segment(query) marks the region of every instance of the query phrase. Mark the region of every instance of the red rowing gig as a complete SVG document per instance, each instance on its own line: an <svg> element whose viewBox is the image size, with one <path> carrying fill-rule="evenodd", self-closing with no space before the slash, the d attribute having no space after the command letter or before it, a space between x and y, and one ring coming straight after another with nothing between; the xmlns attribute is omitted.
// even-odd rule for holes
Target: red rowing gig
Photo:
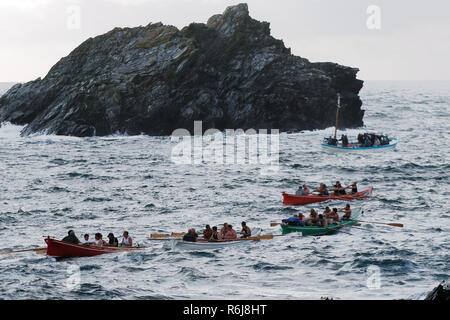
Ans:
<svg viewBox="0 0 450 320"><path fill-rule="evenodd" d="M48 237L44 239L47 244L47 255L55 257L87 257L99 255L108 253L125 252L132 250L139 249L137 248L103 247L99 247L84 245L75 244L58 240L52 239Z"/></svg>
<svg viewBox="0 0 450 320"><path fill-rule="evenodd" d="M323 196L317 195L302 195L288 194L284 192L282 193L283 197L283 205L304 205L319 202L331 200L340 200L347 201L357 199L362 199L372 195L373 187L371 186L367 189L354 194L349 194L336 196L336 195Z"/></svg>

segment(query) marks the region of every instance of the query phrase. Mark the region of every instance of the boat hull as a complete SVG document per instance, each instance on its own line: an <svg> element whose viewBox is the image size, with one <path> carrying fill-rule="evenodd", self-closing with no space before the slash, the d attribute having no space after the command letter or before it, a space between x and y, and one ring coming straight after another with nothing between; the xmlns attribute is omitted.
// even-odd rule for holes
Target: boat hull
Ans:
<svg viewBox="0 0 450 320"><path fill-rule="evenodd" d="M339 223L345 225L342 226L335 224L330 225L326 228L318 227L307 227L291 226L283 223L280 225L282 234L288 234L294 232L301 232L302 236L321 236L333 234L338 233L340 229L345 228L345 226L353 226L359 222L353 221L343 221ZM361 210L357 213L351 216L352 219L357 219L361 216L362 212Z"/></svg>
<svg viewBox="0 0 450 320"><path fill-rule="evenodd" d="M346 147L341 146L343 145L337 145L337 146L324 143L321 144L322 147L328 150L333 151L346 151L350 152L365 151L381 151L386 150L393 149L396 147L397 143L398 142L396 138L391 138L389 139L390 143L387 145L368 147L359 147L358 145L350 144Z"/></svg>
<svg viewBox="0 0 450 320"><path fill-rule="evenodd" d="M310 227L291 226L286 224L281 224L282 233L283 235L295 232L300 232L304 236L314 236L331 235L339 232L335 230L339 230L348 226L353 226L359 222L353 221L343 221L339 223L346 226L334 225L330 225L326 228L310 226ZM356 214L352 215L352 219L358 219L362 212L362 210Z"/></svg>
<svg viewBox="0 0 450 320"><path fill-rule="evenodd" d="M356 199L362 199L366 197L371 196L373 191L373 187L371 186L367 189L354 194L350 194L337 196L333 195L328 196L312 195L300 195L288 194L284 192L282 193L283 197L283 205L303 205L320 202L331 200L335 200L350 201Z"/></svg>
<svg viewBox="0 0 450 320"><path fill-rule="evenodd" d="M209 242L192 242L172 239L170 245L173 249L177 248L187 250L211 250L237 246L247 244L258 240L253 240L231 241Z"/></svg>
<svg viewBox="0 0 450 320"><path fill-rule="evenodd" d="M170 242L170 247L173 249L177 248L187 250L211 250L237 246L248 244L259 240L243 240L245 239L240 240L238 239L230 241L199 241L195 242L185 241L178 239L172 239ZM258 228L254 228L252 232L252 237L260 235L262 229Z"/></svg>
<svg viewBox="0 0 450 320"><path fill-rule="evenodd" d="M46 255L54 257L87 257L105 254L110 253L125 252L138 248L115 248L97 247L85 245L80 245L62 241L49 238L44 239L47 244L47 250Z"/></svg>

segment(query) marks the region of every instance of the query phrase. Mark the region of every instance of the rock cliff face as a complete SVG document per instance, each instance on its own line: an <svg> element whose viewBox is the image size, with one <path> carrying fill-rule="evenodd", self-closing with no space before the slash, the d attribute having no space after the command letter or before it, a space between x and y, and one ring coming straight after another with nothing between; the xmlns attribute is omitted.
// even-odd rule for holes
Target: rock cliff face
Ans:
<svg viewBox="0 0 450 320"><path fill-rule="evenodd" d="M192 130L194 120L203 120L203 128L232 129L278 129L285 131L323 128L335 125L336 93L341 93L343 109L340 114L340 127L361 127L364 112L358 94L364 82L356 79L357 69L330 63L312 63L303 58L292 55L281 40L274 39L270 34L269 23L256 21L250 17L246 3L227 8L223 14L211 17L206 24L194 23L182 29L157 23L135 28L116 28L106 34L89 39L53 66L45 78L14 86L0 98L0 123L6 121L25 126L22 135L39 132L78 136L107 135L115 133L162 135L170 135L174 129L181 128Z"/></svg>

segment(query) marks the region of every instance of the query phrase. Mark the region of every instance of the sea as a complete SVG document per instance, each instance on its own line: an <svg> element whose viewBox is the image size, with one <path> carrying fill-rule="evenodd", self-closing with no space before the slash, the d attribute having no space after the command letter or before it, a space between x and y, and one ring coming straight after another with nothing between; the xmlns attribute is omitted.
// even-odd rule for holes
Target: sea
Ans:
<svg viewBox="0 0 450 320"><path fill-rule="evenodd" d="M174 141L169 137L115 135L84 138L38 134L26 137L20 137L21 126L3 123L0 129L0 251L45 247L44 237L50 236L61 240L71 228L80 239L83 234L114 233L120 239L125 229L143 250L90 257L58 260L32 251L0 255L0 299L215 299L285 300L302 299L348 299L355 300L420 299L450 275L450 161L450 81L366 81L360 95L365 109L364 127L337 132L353 136L361 132L375 131L399 139L395 150L356 153L330 152L321 147L322 138L334 134L333 123L328 129L280 134L277 163L266 171L263 164L193 163L178 163L173 160ZM307 214L312 207L321 212L325 206L342 208L347 202L325 202L299 207L282 205L282 192L294 193L301 183L315 189L321 181L330 187L337 179L346 185L357 180L360 190L373 185L373 198L349 202L354 212L362 210L360 229L346 228L337 234L317 237L293 233L281 237L281 227L269 225L300 212ZM250 228L262 228L261 234L275 234L273 239L250 242L219 249L188 250L171 246L169 241L149 240L151 233L168 234L194 228L199 231L207 224L220 227L225 221L238 230L242 221L246 221ZM373 223L403 223L403 228ZM3 93L11 84L2 86Z"/></svg>

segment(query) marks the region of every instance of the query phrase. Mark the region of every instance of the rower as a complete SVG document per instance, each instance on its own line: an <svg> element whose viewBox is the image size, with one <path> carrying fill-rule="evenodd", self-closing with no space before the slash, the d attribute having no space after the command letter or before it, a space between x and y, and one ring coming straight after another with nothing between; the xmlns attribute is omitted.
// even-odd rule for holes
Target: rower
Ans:
<svg viewBox="0 0 450 320"><path fill-rule="evenodd" d="M322 227L326 227L328 225L327 221L323 215L324 214L319 214L318 217L318 221L316 222L316 226Z"/></svg>
<svg viewBox="0 0 450 320"><path fill-rule="evenodd" d="M97 233L96 232L95 237L94 245L99 247L103 247L106 243L102 238L102 234L101 233Z"/></svg>
<svg viewBox="0 0 450 320"><path fill-rule="evenodd" d="M305 195L311 194L311 193L310 189L305 185L307 184L303 184L303 191L307 194Z"/></svg>
<svg viewBox="0 0 450 320"><path fill-rule="evenodd" d="M346 213L342 216L341 220L344 221L350 219L352 211L349 204L348 203L345 207L345 208L340 209L339 211L344 212Z"/></svg>
<svg viewBox="0 0 450 320"><path fill-rule="evenodd" d="M133 243L133 241L131 237L129 235L128 231L124 231L123 233L123 237L121 242L121 246L124 247L132 247Z"/></svg>
<svg viewBox="0 0 450 320"><path fill-rule="evenodd" d="M320 184L319 188L313 191L314 192L320 192L318 193L322 196L328 196L329 194L328 190L327 189L325 184L321 183Z"/></svg>
<svg viewBox="0 0 450 320"><path fill-rule="evenodd" d="M306 195L306 192L304 191L302 186L299 186L299 187L295 194L298 195Z"/></svg>
<svg viewBox="0 0 450 320"><path fill-rule="evenodd" d="M305 224L303 221L304 215L301 213L300 212L298 216L294 214L294 216L286 219L283 219L282 222L288 224L288 225L297 226L305 226Z"/></svg>
<svg viewBox="0 0 450 320"><path fill-rule="evenodd" d="M88 245L92 243L93 242L89 240L89 234L85 234L83 238L84 239L81 239L80 243L86 245Z"/></svg>
<svg viewBox="0 0 450 320"><path fill-rule="evenodd" d="M187 233L184 235L183 240L183 241L196 242L198 237L198 234L196 233L194 228L190 228Z"/></svg>
<svg viewBox="0 0 450 320"><path fill-rule="evenodd" d="M240 233L242 236L242 238L246 238L251 236L251 232L250 228L245 224L247 223L243 221L241 224L242 228L241 232Z"/></svg>
<svg viewBox="0 0 450 320"><path fill-rule="evenodd" d="M333 224L339 222L340 219L338 214L338 210L337 208L333 208L330 214L329 215L329 224Z"/></svg>
<svg viewBox="0 0 450 320"><path fill-rule="evenodd" d="M218 229L217 226L213 226L212 231L211 238L210 236L209 241L214 241L221 240L222 238L219 232L218 233Z"/></svg>
<svg viewBox="0 0 450 320"><path fill-rule="evenodd" d="M351 189L351 193L354 194L358 193L357 182L353 182L352 184L344 188L347 189Z"/></svg>
<svg viewBox="0 0 450 320"><path fill-rule="evenodd" d="M228 229L228 224L226 223L224 223L222 229L221 227L220 234L223 239Z"/></svg>
<svg viewBox="0 0 450 320"><path fill-rule="evenodd" d="M208 240L209 238L210 240L212 233L213 235L213 230L211 228L209 224L207 225L206 225L204 230L203 231L203 235L204 239Z"/></svg>
<svg viewBox="0 0 450 320"><path fill-rule="evenodd" d="M342 134L340 141L342 141L342 145L343 147L347 147L349 142L348 139L348 137L346 135Z"/></svg>
<svg viewBox="0 0 450 320"><path fill-rule="evenodd" d="M114 235L113 233L109 233L107 237L108 237L109 241L105 246L118 247L118 240Z"/></svg>
<svg viewBox="0 0 450 320"><path fill-rule="evenodd" d="M305 225L309 226L313 226L317 224L318 222L318 216L317 212L313 209L312 210L311 208L309 217L304 220Z"/></svg>
<svg viewBox="0 0 450 320"><path fill-rule="evenodd" d="M335 186L334 184L333 190L335 195L344 195L346 194L345 189L345 187L344 189L339 181L336 181Z"/></svg>
<svg viewBox="0 0 450 320"><path fill-rule="evenodd" d="M68 232L68 236L64 237L62 240L62 241L71 243L75 244L79 244L80 242L78 238L76 236L73 230L69 230Z"/></svg>
<svg viewBox="0 0 450 320"><path fill-rule="evenodd" d="M231 224L228 224L228 227L224 237L222 238L227 239L235 239L237 238L237 234L235 230L233 228Z"/></svg>

